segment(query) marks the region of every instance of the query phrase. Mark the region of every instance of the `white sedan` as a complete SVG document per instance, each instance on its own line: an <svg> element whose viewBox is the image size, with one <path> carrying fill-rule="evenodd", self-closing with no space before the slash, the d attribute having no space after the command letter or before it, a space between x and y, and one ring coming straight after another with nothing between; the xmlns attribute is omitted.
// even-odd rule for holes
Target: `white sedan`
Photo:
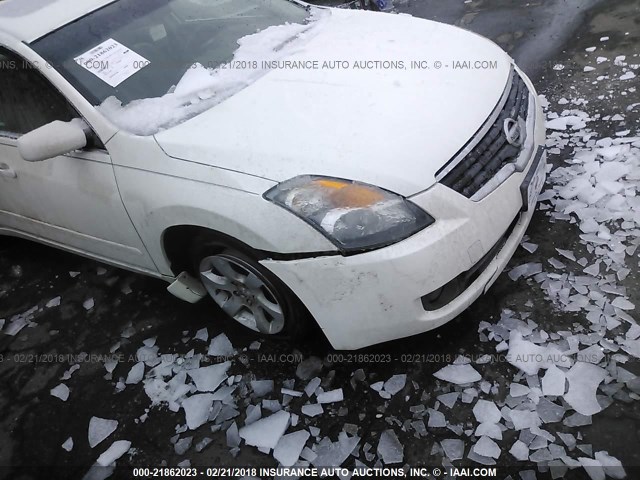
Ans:
<svg viewBox="0 0 640 480"><path fill-rule="evenodd" d="M0 233L31 239L170 282L169 291L190 303L209 295L222 310L212 312L212 322L225 315L261 334L288 339L302 334L315 320L335 349L354 349L430 330L456 317L493 284L517 247L529 223L546 173L543 117L533 85L500 48L488 40L458 28L405 15L318 8L291 0L236 0L227 3L196 0L3 0L0 4Z"/></svg>

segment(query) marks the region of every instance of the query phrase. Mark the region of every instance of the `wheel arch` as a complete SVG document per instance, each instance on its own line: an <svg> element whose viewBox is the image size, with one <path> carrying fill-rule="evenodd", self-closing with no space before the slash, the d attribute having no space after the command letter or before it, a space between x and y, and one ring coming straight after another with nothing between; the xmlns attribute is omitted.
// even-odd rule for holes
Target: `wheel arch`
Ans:
<svg viewBox="0 0 640 480"><path fill-rule="evenodd" d="M253 248L241 241L229 235L211 228L198 225L185 224L183 225L174 225L167 228L163 232L161 241L164 256L168 263L174 275L177 275L184 271L191 273L195 273L190 261L190 250L194 243L199 239L209 238L213 241L218 240L223 245L235 248L250 255L257 256L259 260L267 257L266 253Z"/></svg>

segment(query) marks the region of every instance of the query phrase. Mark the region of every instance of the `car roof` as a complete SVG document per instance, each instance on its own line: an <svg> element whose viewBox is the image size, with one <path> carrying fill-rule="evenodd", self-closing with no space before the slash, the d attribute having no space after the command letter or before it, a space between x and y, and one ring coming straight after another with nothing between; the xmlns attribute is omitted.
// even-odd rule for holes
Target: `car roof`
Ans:
<svg viewBox="0 0 640 480"><path fill-rule="evenodd" d="M20 41L29 43L81 17L117 0L0 0L0 32L6 32Z"/></svg>

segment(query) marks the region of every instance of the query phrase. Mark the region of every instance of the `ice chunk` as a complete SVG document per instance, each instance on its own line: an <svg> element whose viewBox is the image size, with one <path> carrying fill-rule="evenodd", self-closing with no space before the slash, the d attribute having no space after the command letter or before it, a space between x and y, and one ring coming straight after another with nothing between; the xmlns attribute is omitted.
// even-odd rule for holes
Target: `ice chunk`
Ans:
<svg viewBox="0 0 640 480"><path fill-rule="evenodd" d="M187 371L188 375L192 378L198 391L203 392L213 392L227 377L227 371L231 365L230 361L222 363L190 370Z"/></svg>
<svg viewBox="0 0 640 480"><path fill-rule="evenodd" d="M476 382L482 379L481 375L469 364L460 364L458 365L448 365L433 374L435 377L441 380L459 385L461 385Z"/></svg>
<svg viewBox="0 0 640 480"><path fill-rule="evenodd" d="M485 400L478 400L476 404L473 409L473 413L476 419L480 423L498 423L501 418L501 412L497 407L494 402Z"/></svg>
<svg viewBox="0 0 640 480"><path fill-rule="evenodd" d="M316 449L317 456L310 462L317 467L336 467L341 465L354 450L360 441L360 437L350 437L343 431L339 434L337 442L333 442L326 436L318 445Z"/></svg>
<svg viewBox="0 0 640 480"><path fill-rule="evenodd" d="M311 379L319 374L322 368L322 360L317 357L313 356L306 359L299 363L296 369L296 376L302 380L306 381Z"/></svg>
<svg viewBox="0 0 640 480"><path fill-rule="evenodd" d="M536 406L536 410L542 422L547 423L553 423L561 421L566 411L564 407L552 402L547 399L543 397L539 399Z"/></svg>
<svg viewBox="0 0 640 480"><path fill-rule="evenodd" d="M311 417L314 417L323 413L325 411L324 410L321 404L308 404L302 406L301 411L304 415Z"/></svg>
<svg viewBox="0 0 640 480"><path fill-rule="evenodd" d="M402 463L404 456L404 448L398 439L394 431L389 429L381 433L377 449L377 453L382 459L385 465Z"/></svg>
<svg viewBox="0 0 640 480"><path fill-rule="evenodd" d="M454 406L460 395L460 393L458 392L450 392L452 393L443 394L438 396L437 399L443 404L449 408L451 408Z"/></svg>
<svg viewBox="0 0 640 480"><path fill-rule="evenodd" d="M61 384L50 390L51 395L60 399L65 402L68 398L70 393L69 389L66 385L61 383Z"/></svg>
<svg viewBox="0 0 640 480"><path fill-rule="evenodd" d="M343 392L341 388L330 391L321 393L317 395L317 400L319 404L327 403L331 403L340 402L344 400Z"/></svg>
<svg viewBox="0 0 640 480"><path fill-rule="evenodd" d="M183 455L191 448L193 441L193 435L188 437L182 438L176 441L174 445L174 450L177 455ZM179 435L176 435L172 440L176 440Z"/></svg>
<svg viewBox="0 0 640 480"><path fill-rule="evenodd" d="M509 277L515 281L522 277L526 278L537 274L542 272L542 264L538 263L527 263L522 265L515 267L509 271Z"/></svg>
<svg viewBox="0 0 640 480"><path fill-rule="evenodd" d="M213 402L213 394L206 394L196 394L189 397L182 401L182 408L184 409L187 426L190 430L194 430L207 422Z"/></svg>
<svg viewBox="0 0 640 480"><path fill-rule="evenodd" d="M493 439L502 440L502 430L497 423L481 423L476 429L475 436L479 437L483 436L487 436Z"/></svg>
<svg viewBox="0 0 640 480"><path fill-rule="evenodd" d="M428 410L429 414L428 426L431 427L438 428L442 427L446 427L446 419L443 413L433 409L429 408Z"/></svg>
<svg viewBox="0 0 640 480"><path fill-rule="evenodd" d="M121 440L113 443L106 451L101 454L97 460L97 464L103 467L111 465L129 451L131 446L131 441Z"/></svg>
<svg viewBox="0 0 640 480"><path fill-rule="evenodd" d="M440 443L443 450L447 458L451 461L459 460L464 457L464 442L459 439L443 439Z"/></svg>
<svg viewBox="0 0 640 480"><path fill-rule="evenodd" d="M560 432L556 432L566 446L571 450L575 449L576 444L576 440L574 436L572 434Z"/></svg>
<svg viewBox="0 0 640 480"><path fill-rule="evenodd" d="M88 439L90 447L93 448L103 441L117 429L118 425L118 421L116 420L105 419L93 416L90 420L88 432Z"/></svg>
<svg viewBox="0 0 640 480"><path fill-rule="evenodd" d="M596 392L599 385L607 375L606 370L592 364L583 362L577 362L566 374L569 384L569 390L564 396L565 401L575 410L579 413L586 416L595 414L602 410L596 398Z"/></svg>
<svg viewBox="0 0 640 480"><path fill-rule="evenodd" d="M317 390L321 383L321 379L319 377L315 377L309 381L304 389L305 394L309 397L311 397Z"/></svg>
<svg viewBox="0 0 640 480"><path fill-rule="evenodd" d="M552 365L558 358L559 351L553 349L549 347L542 347L523 339L522 333L513 329L510 333L509 350L506 357L507 361L529 375L535 375L540 368L547 368Z"/></svg>
<svg viewBox="0 0 640 480"><path fill-rule="evenodd" d="M239 435L239 431L236 422L233 422L229 427L226 432L227 447L237 447L241 444L241 439Z"/></svg>
<svg viewBox="0 0 640 480"><path fill-rule="evenodd" d="M493 440L486 436L482 436L471 449L476 454L484 457L488 457L496 459L500 457L501 452L500 448Z"/></svg>
<svg viewBox="0 0 640 480"><path fill-rule="evenodd" d="M93 298L89 298L83 302L83 307L88 311L95 307L95 303Z"/></svg>
<svg viewBox="0 0 640 480"><path fill-rule="evenodd" d="M574 427L588 425L592 424L591 416L586 416L577 412L563 420L563 424L570 427Z"/></svg>
<svg viewBox="0 0 640 480"><path fill-rule="evenodd" d="M402 374L400 375L395 375L385 382L383 387L385 391L392 395L394 395L399 392L405 387L406 381L406 374Z"/></svg>
<svg viewBox="0 0 640 480"><path fill-rule="evenodd" d="M263 397L274 390L274 384L273 380L256 380L250 382L253 391L256 397Z"/></svg>
<svg viewBox="0 0 640 480"><path fill-rule="evenodd" d="M62 444L62 448L68 452L71 452L74 446L74 442L72 437L70 437Z"/></svg>
<svg viewBox="0 0 640 480"><path fill-rule="evenodd" d="M205 327L196 332L196 336L195 334L194 339L195 340L205 341L204 342L208 341L209 334L208 333L208 329Z"/></svg>
<svg viewBox="0 0 640 480"><path fill-rule="evenodd" d="M281 410L268 417L263 418L249 425L242 427L239 432L240 437L245 440L246 444L260 448L267 449L274 449L285 432L289 425L290 417L289 413Z"/></svg>
<svg viewBox="0 0 640 480"><path fill-rule="evenodd" d="M564 395L566 379L564 372L554 365L551 365L547 370L547 371L542 379L542 389L543 395L554 396Z"/></svg>
<svg viewBox="0 0 640 480"><path fill-rule="evenodd" d="M210 356L229 357L234 355L234 349L230 341L227 336L223 332L217 336L213 338L211 342L207 354Z"/></svg>
<svg viewBox="0 0 640 480"><path fill-rule="evenodd" d="M281 392L283 395L287 395L293 397L302 397L303 393L298 391L285 388L283 388L282 387ZM330 402L326 402L324 403L328 403Z"/></svg>
<svg viewBox="0 0 640 480"><path fill-rule="evenodd" d="M523 442L521 440L517 440L512 446L509 452L513 457L520 461L525 461L529 460L529 449L527 445Z"/></svg>
<svg viewBox="0 0 640 480"><path fill-rule="evenodd" d="M509 417L514 425L514 429L519 431L520 430L533 427L541 424L540 418L536 412L526 410L514 409L509 412Z"/></svg>
<svg viewBox="0 0 640 480"><path fill-rule="evenodd" d="M579 457L578 459L579 463L583 466L586 472L592 480L605 480L606 476L602 464L597 460L585 457Z"/></svg>
<svg viewBox="0 0 640 480"><path fill-rule="evenodd" d="M623 467L621 462L616 458L610 455L605 451L597 451L594 456L596 460L600 462L604 469L606 475L612 478L617 479L622 479L626 477L626 473Z"/></svg>
<svg viewBox="0 0 640 480"><path fill-rule="evenodd" d="M510 386L510 390L509 394L513 397L515 398L527 395L530 391L530 388L524 385L523 385L516 383L511 383Z"/></svg>
<svg viewBox="0 0 640 480"><path fill-rule="evenodd" d="M59 296L56 297L48 301L45 306L47 308L51 308L59 306L61 302L61 297Z"/></svg>
<svg viewBox="0 0 640 480"><path fill-rule="evenodd" d="M635 305L629 301L621 297L618 297L613 300L611 304L615 307L624 310L631 310L635 309Z"/></svg>
<svg viewBox="0 0 640 480"><path fill-rule="evenodd" d="M145 365L143 362L139 362L131 368L125 381L126 384L137 384L143 379L144 375L144 369Z"/></svg>
<svg viewBox="0 0 640 480"><path fill-rule="evenodd" d="M276 446L273 453L274 458L284 467L291 467L297 462L303 449L310 435L306 430L301 430L284 435L281 437Z"/></svg>

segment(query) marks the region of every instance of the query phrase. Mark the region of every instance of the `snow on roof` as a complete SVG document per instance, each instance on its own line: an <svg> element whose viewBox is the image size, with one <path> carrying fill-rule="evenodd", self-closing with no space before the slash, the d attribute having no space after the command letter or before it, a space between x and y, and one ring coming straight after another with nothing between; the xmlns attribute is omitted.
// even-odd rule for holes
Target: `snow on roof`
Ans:
<svg viewBox="0 0 640 480"><path fill-rule="evenodd" d="M0 5L0 33L7 33L18 40L29 43L87 14L113 2L117 0L1 0Z"/></svg>

